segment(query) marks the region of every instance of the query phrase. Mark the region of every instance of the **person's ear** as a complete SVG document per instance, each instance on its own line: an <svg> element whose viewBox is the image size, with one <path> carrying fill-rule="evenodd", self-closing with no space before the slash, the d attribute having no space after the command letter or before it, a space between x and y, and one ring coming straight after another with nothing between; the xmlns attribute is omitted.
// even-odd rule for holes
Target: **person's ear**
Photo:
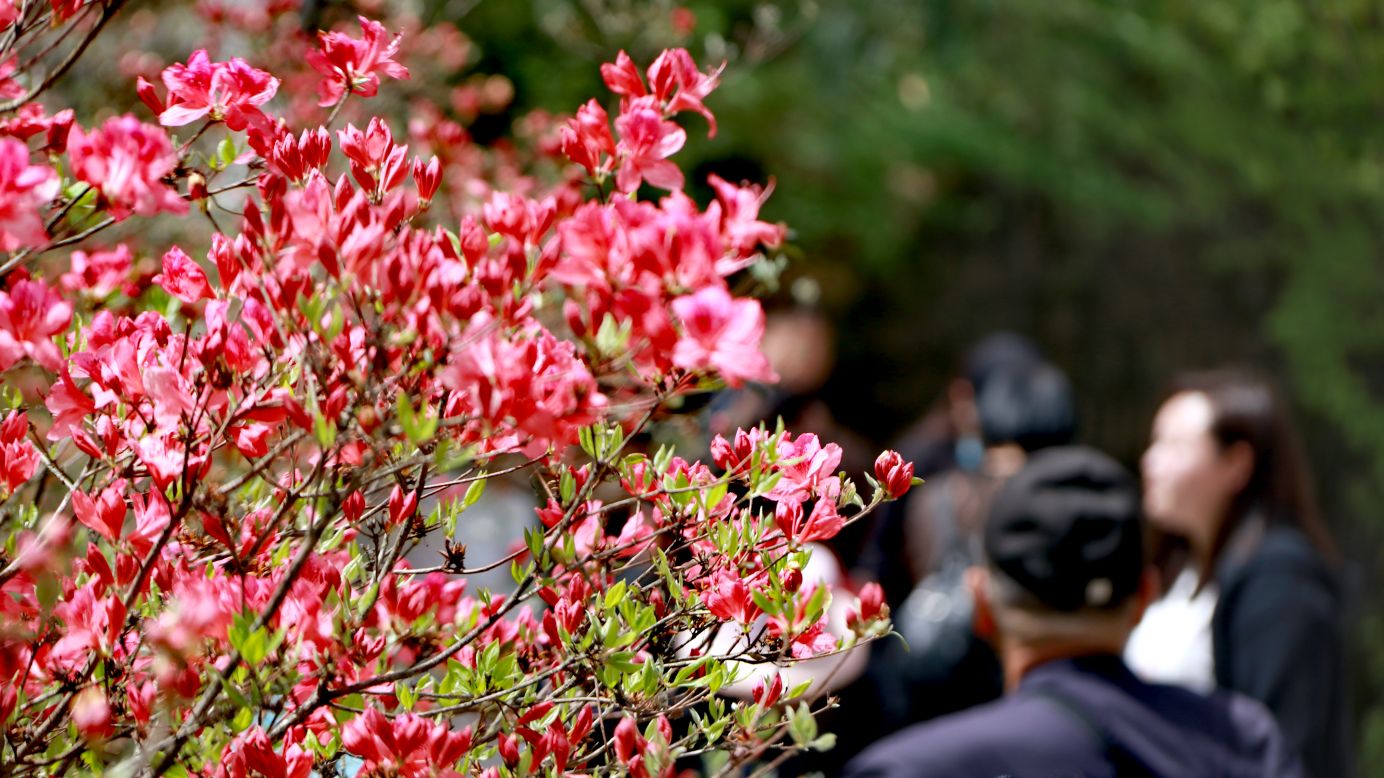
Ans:
<svg viewBox="0 0 1384 778"><path fill-rule="evenodd" d="M1225 448L1222 453L1222 457L1227 465L1227 478L1232 488L1232 493L1238 494L1248 486L1254 470L1256 454L1252 446L1247 441L1238 441Z"/></svg>
<svg viewBox="0 0 1384 778"><path fill-rule="evenodd" d="M996 637L998 630L989 596L989 573L984 567L972 566L966 570L964 579L973 601L973 630L978 637L987 640L992 640Z"/></svg>

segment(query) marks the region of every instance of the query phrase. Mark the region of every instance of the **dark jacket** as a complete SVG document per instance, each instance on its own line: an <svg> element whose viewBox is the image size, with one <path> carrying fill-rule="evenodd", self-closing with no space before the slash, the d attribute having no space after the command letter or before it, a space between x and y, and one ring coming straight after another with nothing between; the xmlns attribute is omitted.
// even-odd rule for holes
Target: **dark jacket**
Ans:
<svg viewBox="0 0 1384 778"><path fill-rule="evenodd" d="M1026 674L1016 691L1000 701L909 728L870 747L846 767L848 778L986 778L1004 776L1047 778L1119 776L1237 776L1263 778L1301 776L1297 758L1284 745L1270 714L1257 701L1221 690L1208 697L1180 687L1144 683L1135 677L1116 656L1094 656L1046 663Z"/></svg>
<svg viewBox="0 0 1384 778"><path fill-rule="evenodd" d="M1212 625L1215 673L1218 685L1261 700L1275 716L1289 746L1301 754L1308 775L1320 778L1352 775L1347 679L1345 673L1343 612L1345 598L1341 581L1303 533L1290 526L1251 519L1232 535L1214 572L1219 592Z"/></svg>

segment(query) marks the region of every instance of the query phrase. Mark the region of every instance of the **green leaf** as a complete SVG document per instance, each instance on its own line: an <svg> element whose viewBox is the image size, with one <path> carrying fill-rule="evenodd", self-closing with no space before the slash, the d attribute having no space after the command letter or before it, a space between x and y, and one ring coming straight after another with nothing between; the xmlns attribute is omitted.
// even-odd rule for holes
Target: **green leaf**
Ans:
<svg viewBox="0 0 1384 778"><path fill-rule="evenodd" d="M405 392L400 392L397 396L396 409L400 424L409 440L416 446L431 439L435 434L438 424L438 418L421 411L416 414Z"/></svg>
<svg viewBox="0 0 1384 778"><path fill-rule="evenodd" d="M575 495L575 479L569 470L564 469L559 480L559 494L562 504L566 505L571 503Z"/></svg>
<svg viewBox="0 0 1384 778"><path fill-rule="evenodd" d="M626 582L622 580L616 582L607 592L604 599L605 609L611 610L622 601L625 595L627 588Z"/></svg>
<svg viewBox="0 0 1384 778"><path fill-rule="evenodd" d="M231 724L233 731L238 732L242 732L249 728L254 722L254 711L248 707L241 707L233 718Z"/></svg>
<svg viewBox="0 0 1384 778"><path fill-rule="evenodd" d="M328 449L332 447L337 437L337 428L334 421L328 421L319 411L314 414L314 433L319 443L323 449Z"/></svg>
<svg viewBox="0 0 1384 778"><path fill-rule="evenodd" d="M789 708L787 712L789 733L796 745L807 747L817 738L817 724L806 702L802 702L795 708Z"/></svg>
<svg viewBox="0 0 1384 778"><path fill-rule="evenodd" d="M414 710L415 696L415 692L409 683L396 683L394 687L394 693L401 706L410 711Z"/></svg>
<svg viewBox="0 0 1384 778"><path fill-rule="evenodd" d="M223 168L231 165L237 157L237 152L235 144L231 136L226 136L219 144L217 150L217 155L221 163Z"/></svg>
<svg viewBox="0 0 1384 778"><path fill-rule="evenodd" d="M479 479L472 482L469 486L461 502L461 509L463 510L472 506L480 499L485 490L488 479L484 477L480 477Z"/></svg>
<svg viewBox="0 0 1384 778"><path fill-rule="evenodd" d="M621 674L631 673L639 669L639 665L633 662L634 652L618 651L610 654L606 657L605 662L607 667Z"/></svg>

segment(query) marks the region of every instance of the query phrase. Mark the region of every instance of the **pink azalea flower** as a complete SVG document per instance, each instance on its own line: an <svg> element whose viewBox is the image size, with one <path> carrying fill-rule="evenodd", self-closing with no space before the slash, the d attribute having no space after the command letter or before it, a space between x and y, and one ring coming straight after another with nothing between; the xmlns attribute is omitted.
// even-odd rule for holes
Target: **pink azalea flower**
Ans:
<svg viewBox="0 0 1384 778"><path fill-rule="evenodd" d="M26 355L50 371L58 372L62 365L62 358L53 337L67 330L71 320L72 307L40 281L21 280L14 283L8 292L0 291L0 371L7 370Z"/></svg>
<svg viewBox="0 0 1384 778"><path fill-rule="evenodd" d="M121 221L132 214L151 216L161 212L186 213L189 205L163 179L172 173L177 161L173 146L162 129L141 122L129 114L109 119L99 128L88 132L75 125L67 144L74 176L98 189L112 216Z"/></svg>
<svg viewBox="0 0 1384 778"><path fill-rule="evenodd" d="M858 596L858 606L850 611L847 616L847 625L850 629L855 630L864 625L887 614L889 610L884 601L882 588L877 582L871 582L864 585L860 590Z"/></svg>
<svg viewBox="0 0 1384 778"><path fill-rule="evenodd" d="M74 436L74 432L79 432L82 420L89 414L95 411L95 402L76 386L66 368L60 370L59 382L54 383L44 403L55 419L46 436L52 441Z"/></svg>
<svg viewBox="0 0 1384 778"><path fill-rule="evenodd" d="M772 190L772 186L767 189L762 189L756 186L735 186L713 174L707 179L716 193L722 213L722 230L727 241L735 251L744 254L751 252L760 244L772 248L779 247L787 229L781 224L771 224L758 220L759 210Z"/></svg>
<svg viewBox="0 0 1384 778"><path fill-rule="evenodd" d="M116 541L120 538L126 513L125 496L126 482L120 478L97 495L94 499L81 491L72 491L72 502L74 513L79 521L109 540Z"/></svg>
<svg viewBox="0 0 1384 778"><path fill-rule="evenodd" d="M11 494L31 478L37 467L39 460L38 452L25 437L28 430L27 416L19 411L11 411L0 426L0 478Z"/></svg>
<svg viewBox="0 0 1384 778"><path fill-rule="evenodd" d="M279 81L268 73L253 67L240 58L233 58L226 62L211 62L205 49L193 53L186 64L173 64L163 71L162 78L169 91L168 106L159 114L160 123L166 126L183 126L203 117L225 122L232 131L241 131L252 125L268 121L260 108L277 93Z"/></svg>
<svg viewBox="0 0 1384 778"><path fill-rule="evenodd" d="M174 245L163 257L163 273L154 276L153 281L161 286L170 294L186 303L191 304L201 299L211 299L215 297L205 273L200 266L178 247Z"/></svg>
<svg viewBox="0 0 1384 778"><path fill-rule="evenodd" d="M585 168L592 175L606 171L609 161L616 153L615 143L610 129L608 114L596 100L592 99L578 110L575 117L560 129L562 151L569 159Z"/></svg>
<svg viewBox="0 0 1384 778"><path fill-rule="evenodd" d="M143 383L149 399L153 404L153 418L161 431L170 431L176 428L181 420L191 416L195 408L194 399L189 389L187 380L173 368L162 365L150 365L144 370Z"/></svg>
<svg viewBox="0 0 1384 778"><path fill-rule="evenodd" d="M339 139L342 152L348 157L353 178L365 189L381 195L402 183L410 171L407 162L407 147L393 143L393 136L387 124L378 117L372 117L364 133L352 124L339 132Z"/></svg>
<svg viewBox="0 0 1384 778"><path fill-rule="evenodd" d="M687 50L679 48L663 51L647 70L649 85L658 100L665 103L670 114L688 110L695 111L706 118L710 126L708 136L714 136L717 128L714 117L702 102L718 86L720 73L724 66L706 74L701 73Z"/></svg>
<svg viewBox="0 0 1384 778"><path fill-rule="evenodd" d="M701 596L703 602L711 613L718 618L748 625L761 614L759 607L754 603L751 590L745 580L724 570L718 570L711 577Z"/></svg>
<svg viewBox="0 0 1384 778"><path fill-rule="evenodd" d="M19 19L19 9L16 0L0 0L0 31L4 31L14 24Z"/></svg>
<svg viewBox="0 0 1384 778"><path fill-rule="evenodd" d="M50 4L53 10L53 15L59 23L66 21L77 13L84 5L86 0L50 0Z"/></svg>
<svg viewBox="0 0 1384 778"><path fill-rule="evenodd" d="M682 323L683 334L674 348L673 361L675 365L691 371L707 369L715 370L733 387L739 387L746 381L771 381L776 379L767 359L759 350L764 331L764 313L757 299L734 299L726 290L718 286L710 286L694 294L675 299L671 305Z"/></svg>
<svg viewBox="0 0 1384 778"><path fill-rule="evenodd" d="M276 752L263 729L256 726L237 736L231 743L222 761L228 776L260 775L281 778L308 778L312 773L313 762L312 755L297 744L285 745L282 754Z"/></svg>
<svg viewBox="0 0 1384 778"><path fill-rule="evenodd" d="M680 190L684 183L683 174L676 164L666 159L682 148L686 140L686 132L676 124L665 119L647 97L628 102L614 123L620 135L617 151L621 160L616 179L616 186L622 192L633 192L644 180L656 187L671 190Z"/></svg>
<svg viewBox="0 0 1384 778"><path fill-rule="evenodd" d="M26 95L26 90L18 81L14 80L13 75L17 66L17 54L0 63L0 99L8 100Z"/></svg>
<svg viewBox="0 0 1384 778"><path fill-rule="evenodd" d="M89 252L78 250L71 255L71 270L59 278L63 287L68 292L83 291L94 298L105 298L123 285L129 278L132 267L132 254L127 245L121 244L110 250Z"/></svg>
<svg viewBox="0 0 1384 778"><path fill-rule="evenodd" d="M378 92L379 72L396 79L409 79L409 70L393 59L399 51L400 35L386 42L386 30L380 23L359 16L363 38L357 39L340 32L319 32L320 48L308 53L307 62L324 77L319 85L320 106L334 105L347 93L359 94L364 97L372 97Z"/></svg>
<svg viewBox="0 0 1384 778"><path fill-rule="evenodd" d="M80 734L87 739L99 739L108 737L114 733L114 727L111 709L104 692L99 685L93 685L84 689L73 698L71 717Z"/></svg>
<svg viewBox="0 0 1384 778"><path fill-rule="evenodd" d="M60 184L54 170L46 166L29 164L30 155L27 146L18 140L3 137L0 141L0 250L11 252L26 246L39 246L47 243L49 237L44 227L43 212L57 194Z"/></svg>
<svg viewBox="0 0 1384 778"><path fill-rule="evenodd" d="M816 434L808 433L794 438L786 434L777 446L781 476L779 482L769 494L770 500L802 502L814 494L820 494L838 484L832 483L833 475L841 463L843 452L839 445L832 443L822 444Z"/></svg>
<svg viewBox="0 0 1384 778"><path fill-rule="evenodd" d="M607 86L613 92L620 95L630 97L640 97L648 94L637 66L623 49L618 53L616 63L607 63L601 65L600 71Z"/></svg>
<svg viewBox="0 0 1384 778"><path fill-rule="evenodd" d="M391 774L412 778L420 778L451 767L471 748L472 734L469 728L454 733L444 723L423 718L409 712L395 717L392 721L372 706L345 725L341 733L341 744L346 751L364 760L362 774Z"/></svg>

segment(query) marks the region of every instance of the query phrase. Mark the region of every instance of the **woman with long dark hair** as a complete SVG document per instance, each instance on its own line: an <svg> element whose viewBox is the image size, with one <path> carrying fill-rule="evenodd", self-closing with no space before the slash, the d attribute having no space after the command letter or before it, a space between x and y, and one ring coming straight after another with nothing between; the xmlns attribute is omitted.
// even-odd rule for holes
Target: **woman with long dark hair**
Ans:
<svg viewBox="0 0 1384 778"><path fill-rule="evenodd" d="M1127 659L1135 671L1152 680L1179 682L1204 689L1227 687L1261 700L1275 715L1289 743L1298 749L1310 774L1319 778L1350 774L1347 686L1344 675L1343 600L1335 547L1319 515L1308 469L1286 407L1269 382L1246 372L1224 370L1184 376L1161 406L1154 420L1152 439L1142 461L1145 511L1153 527L1181 541L1180 552L1160 561L1165 572L1163 598L1153 604L1128 644Z"/></svg>

